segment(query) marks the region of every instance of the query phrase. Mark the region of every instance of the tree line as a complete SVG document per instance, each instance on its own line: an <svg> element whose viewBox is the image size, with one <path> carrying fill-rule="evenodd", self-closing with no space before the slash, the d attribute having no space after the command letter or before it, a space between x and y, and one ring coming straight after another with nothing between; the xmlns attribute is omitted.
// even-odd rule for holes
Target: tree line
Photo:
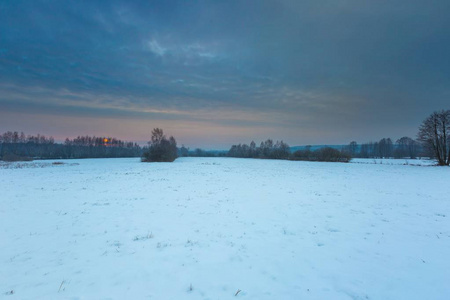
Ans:
<svg viewBox="0 0 450 300"><path fill-rule="evenodd" d="M310 146L292 153L288 144L282 141L275 142L271 139L261 142L259 146L253 141L249 144L239 144L231 146L228 152L206 151L199 149L192 151L185 147L178 148L174 137L167 138L164 134L162 129L157 128L153 129L151 140L148 147L141 148L138 144L109 137L82 136L72 139L66 139L64 143L55 143L54 138L41 135L26 135L22 132L6 132L0 135L0 159L9 159L32 158L48 159L122 157L141 157L143 161L173 161L179 156L223 156L245 158L280 159L318 161L329 161L348 162L352 157L369 158L409 158L426 157L435 158L440 166L450 166L450 110L435 111L423 121L419 128L417 140L406 136L399 139L395 143L389 138L383 138L377 142L364 143L359 146L355 140L340 150L328 147L312 151Z"/></svg>
<svg viewBox="0 0 450 300"><path fill-rule="evenodd" d="M223 157L227 156L227 151L213 150L205 150L200 148L196 148L193 150L191 150L183 145L182 146L182 147L178 149L178 156L181 157Z"/></svg>
<svg viewBox="0 0 450 300"><path fill-rule="evenodd" d="M346 152L337 150L330 147L326 147L313 151L308 146L303 150L298 150L292 153L288 144L282 141L278 141L274 143L272 138L260 143L258 148L253 140L249 145L243 144L233 145L226 155L230 157L247 158L273 159L290 160L317 161L342 162L349 162L351 158Z"/></svg>
<svg viewBox="0 0 450 300"><path fill-rule="evenodd" d="M142 154L142 149L137 143L125 142L115 138L109 137L79 136L73 139L67 138L64 143L56 143L53 137L48 137L39 134L35 136L17 132L8 131L0 135L0 159L5 160L19 160L42 159L64 159L87 158L104 158L127 157L140 157Z"/></svg>
<svg viewBox="0 0 450 300"><path fill-rule="evenodd" d="M275 159L285 159L289 158L290 154L290 149L289 145L282 141L278 141L274 143L272 139L268 139L260 144L258 148L253 140L249 145L245 144L232 145L228 152L227 156L231 157L246 158L252 158Z"/></svg>
<svg viewBox="0 0 450 300"><path fill-rule="evenodd" d="M434 112L424 120L420 126L416 139L406 136L400 138L394 143L391 138L383 138L376 142L365 143L358 145L356 141L353 141L346 146L339 149L326 147L312 151L311 146L307 146L303 149L290 154L290 147L282 141L274 143L273 140L269 139L261 143L258 148L253 140L250 145L244 144L233 145L228 152L227 156L245 158L285 159L298 160L321 161L337 161L348 162L352 158L409 158L414 159L418 157L428 157L437 160L438 165L443 166L450 166L450 110L442 110Z"/></svg>
<svg viewBox="0 0 450 300"><path fill-rule="evenodd" d="M405 136L397 140L394 144L391 138L383 138L377 142L369 142L358 145L356 141L352 141L349 145L343 147L342 151L348 153L351 157L356 158L409 158L414 159L418 157L430 156L430 153L426 153L420 142L409 137Z"/></svg>
<svg viewBox="0 0 450 300"><path fill-rule="evenodd" d="M370 158L386 158L390 157L397 158L407 158L428 157L436 160L438 165L443 166L450 166L450 110L441 110L434 112L430 115L420 124L416 140L406 136L398 139L394 145L390 138L382 138L379 142L371 143L365 143L360 146L354 141L344 148L343 150L353 157Z"/></svg>

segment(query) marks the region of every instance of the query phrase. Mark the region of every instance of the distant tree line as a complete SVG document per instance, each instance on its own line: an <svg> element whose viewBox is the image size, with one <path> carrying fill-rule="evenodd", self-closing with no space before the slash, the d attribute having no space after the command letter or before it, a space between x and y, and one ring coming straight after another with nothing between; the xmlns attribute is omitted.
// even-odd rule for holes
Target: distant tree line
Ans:
<svg viewBox="0 0 450 300"><path fill-rule="evenodd" d="M198 148L191 150L183 145L179 148L177 148L177 143L174 137L167 138L164 134L163 130L159 128L152 129L152 134L151 141L147 142L149 146L144 148L143 154L141 160L141 161L146 162L172 162L178 157L221 157L226 156L226 151L209 151Z"/></svg>
<svg viewBox="0 0 450 300"><path fill-rule="evenodd" d="M181 157L223 157L227 156L228 151L220 150L205 150L200 148L196 148L193 150L191 150L183 145L178 149L178 156Z"/></svg>
<svg viewBox="0 0 450 300"><path fill-rule="evenodd" d="M253 140L250 145L244 144L232 145L228 152L227 156L231 157L248 158L276 159L288 159L290 155L290 146L282 141L278 141L274 143L272 139L268 139L267 141L261 142L258 148Z"/></svg>
<svg viewBox="0 0 450 300"><path fill-rule="evenodd" d="M450 110L442 110L434 112L430 115L421 123L417 136L417 140L406 136L398 139L394 145L390 138L384 138L377 142L366 143L359 146L354 140L347 146L342 150L347 153L352 157L369 158L409 158L413 159L419 157L428 157L437 160L437 164L441 166L450 166Z"/></svg>
<svg viewBox="0 0 450 300"><path fill-rule="evenodd" d="M86 136L79 136L71 140L67 138L64 143L65 145L76 146L100 147L126 148L130 149L140 147L136 143L130 142L125 142L115 138L108 137L108 138L104 137Z"/></svg>
<svg viewBox="0 0 450 300"><path fill-rule="evenodd" d="M337 149L329 147L325 147L312 151L310 146L306 146L304 150L298 150L293 153L291 159L295 160L312 161L335 162L350 162L352 157L345 151L341 151Z"/></svg>
<svg viewBox="0 0 450 300"><path fill-rule="evenodd" d="M414 159L423 156L428 156L420 142L406 136L397 140L395 144L393 142L390 138L383 138L377 142L371 142L358 145L356 141L352 141L349 145L343 147L342 151L349 154L352 158L409 158Z"/></svg>
<svg viewBox="0 0 450 300"><path fill-rule="evenodd" d="M23 132L20 132L20 133L16 131L12 132L13 131L8 131L0 135L0 143L6 144L17 143L24 143L45 144L53 144L54 142L54 138L52 137L47 137L43 135L38 134L37 136L29 135L26 136Z"/></svg>
<svg viewBox="0 0 450 300"><path fill-rule="evenodd" d="M85 158L103 158L126 157L139 157L142 153L142 148L135 143L125 142L115 138L108 137L82 136L72 139L66 139L64 143L55 143L54 138L45 136L39 134L35 136L31 135L25 135L22 131L21 133L8 131L0 135L0 159L7 160L27 160L31 158L36 159L62 159Z"/></svg>
<svg viewBox="0 0 450 300"><path fill-rule="evenodd" d="M274 143L272 139L269 139L261 143L258 148L253 140L250 145L244 144L233 145L228 152L227 156L231 157L246 158L274 159L291 160L318 161L343 162L349 162L351 158L347 153L328 147L326 147L313 151L308 147L304 150L299 150L291 153L289 145L281 140Z"/></svg>
<svg viewBox="0 0 450 300"><path fill-rule="evenodd" d="M209 157L222 156L246 158L277 159L348 162L352 157L359 158L409 158L426 157L435 158L440 166L450 166L450 110L441 110L433 113L423 121L419 128L417 140L406 136L399 139L395 143L389 138L383 138L377 142L364 143L360 145L353 141L340 149L326 147L312 151L310 146L291 153L289 145L282 141L275 142L271 139L261 142L258 147L253 140L249 145L245 144L233 145L228 152L212 151L206 151L198 148L192 151L185 147L177 148L175 137L166 138L161 128L155 128L152 132L152 136L148 147L142 148L135 143L122 141L111 137L79 136L73 139L66 139L64 143L55 143L54 138L41 135L26 135L22 132L6 132L0 135L0 159L28 159L32 158L45 159L126 157L141 157L143 161L173 161L179 156Z"/></svg>

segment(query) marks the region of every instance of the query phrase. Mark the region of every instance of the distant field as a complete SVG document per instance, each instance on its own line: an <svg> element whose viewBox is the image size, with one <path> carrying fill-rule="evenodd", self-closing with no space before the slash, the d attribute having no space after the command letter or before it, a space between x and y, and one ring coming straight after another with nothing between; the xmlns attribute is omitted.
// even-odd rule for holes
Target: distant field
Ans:
<svg viewBox="0 0 450 300"><path fill-rule="evenodd" d="M0 164L0 298L11 299L299 299L447 299L450 294L450 168L433 167L431 161L356 159L352 164L220 158L181 158L172 163L143 164L136 158L126 159L101 159L67 160L57 164L47 161Z"/></svg>

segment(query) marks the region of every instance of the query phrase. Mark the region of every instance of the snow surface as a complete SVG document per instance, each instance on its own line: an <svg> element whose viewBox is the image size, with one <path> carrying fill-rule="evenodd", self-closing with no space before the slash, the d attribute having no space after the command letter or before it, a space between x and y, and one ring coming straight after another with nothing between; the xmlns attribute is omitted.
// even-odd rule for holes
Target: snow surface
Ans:
<svg viewBox="0 0 450 300"><path fill-rule="evenodd" d="M450 299L450 168L366 162L360 160L350 164L218 158L181 158L172 163L140 163L138 159L93 159L64 161L64 165L55 165L50 162L15 163L0 167L0 298L11 299L317 299Z"/></svg>

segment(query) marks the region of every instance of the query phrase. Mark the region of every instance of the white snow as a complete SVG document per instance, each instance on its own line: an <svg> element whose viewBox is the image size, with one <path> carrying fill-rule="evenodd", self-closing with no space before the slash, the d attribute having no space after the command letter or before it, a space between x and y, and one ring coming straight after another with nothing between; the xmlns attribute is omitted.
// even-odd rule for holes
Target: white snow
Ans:
<svg viewBox="0 0 450 300"><path fill-rule="evenodd" d="M137 159L102 159L68 160L62 165L54 165L49 162L11 164L0 168L0 298L11 299L317 299L449 299L450 289L450 168L406 165L386 162L374 164L372 160L358 160L350 164L218 158L181 158L172 163L142 163Z"/></svg>

